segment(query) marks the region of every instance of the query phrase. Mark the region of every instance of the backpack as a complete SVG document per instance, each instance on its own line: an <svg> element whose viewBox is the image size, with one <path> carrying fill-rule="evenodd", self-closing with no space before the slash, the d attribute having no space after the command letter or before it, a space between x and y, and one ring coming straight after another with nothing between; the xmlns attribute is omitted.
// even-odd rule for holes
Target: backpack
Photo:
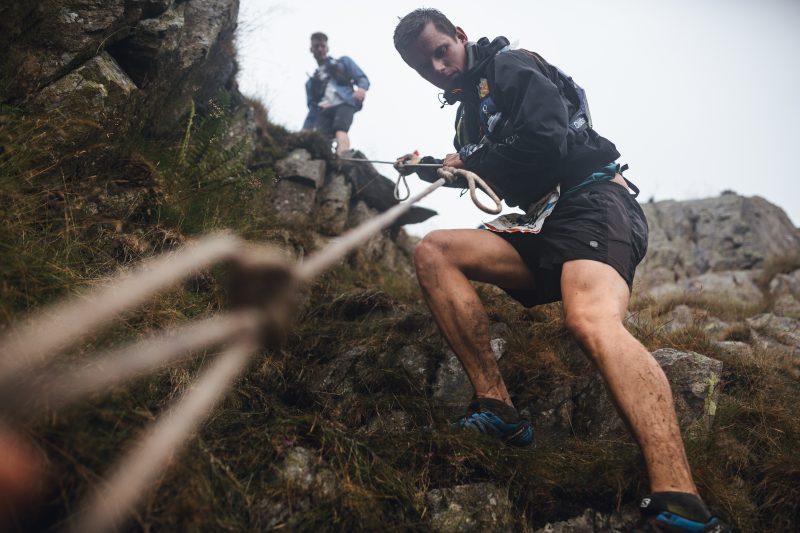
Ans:
<svg viewBox="0 0 800 533"><path fill-rule="evenodd" d="M573 111L569 119L569 127L575 131L581 131L587 129L592 128L592 123L585 91L567 74L559 68L547 62L538 54L526 50L542 67L550 72L556 83L562 96L567 100Z"/></svg>
<svg viewBox="0 0 800 533"><path fill-rule="evenodd" d="M526 50L522 50L534 60L557 86L562 97L565 101L569 114L568 127L577 133L592 128L592 123L585 91L567 74L562 70L544 60L539 54ZM498 142L512 134L507 117L503 117L498 113L491 97L486 78L480 78L478 89L480 96L481 121L483 122L484 132L488 140ZM499 42L497 48L504 43Z"/></svg>
<svg viewBox="0 0 800 533"><path fill-rule="evenodd" d="M311 94L314 102L319 102L324 96L328 80L332 80L339 85L352 85L353 81L342 62L332 58L328 57L322 67L328 76L325 80L321 79L316 73L311 78Z"/></svg>

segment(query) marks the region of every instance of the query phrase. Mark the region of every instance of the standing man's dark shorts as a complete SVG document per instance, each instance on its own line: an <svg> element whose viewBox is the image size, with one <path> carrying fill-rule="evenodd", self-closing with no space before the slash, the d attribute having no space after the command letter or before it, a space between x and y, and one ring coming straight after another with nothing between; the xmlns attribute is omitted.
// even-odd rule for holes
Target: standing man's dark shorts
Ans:
<svg viewBox="0 0 800 533"><path fill-rule="evenodd" d="M352 124L355 111L355 107L345 104L341 104L328 108L320 109L317 120L316 129L330 136L334 136L337 131L348 132Z"/></svg>
<svg viewBox="0 0 800 533"><path fill-rule="evenodd" d="M612 181L602 181L587 185L566 197L560 198L554 210L547 218L539 233L530 233L510 231L494 232L508 241L518 252L533 274L535 286L532 290L506 290L506 292L525 306L529 307L561 300L561 274L563 263L573 260L584 259L594 260L612 266L632 288L636 265L644 258L647 249L648 227L644 213L633 195L624 187Z"/></svg>

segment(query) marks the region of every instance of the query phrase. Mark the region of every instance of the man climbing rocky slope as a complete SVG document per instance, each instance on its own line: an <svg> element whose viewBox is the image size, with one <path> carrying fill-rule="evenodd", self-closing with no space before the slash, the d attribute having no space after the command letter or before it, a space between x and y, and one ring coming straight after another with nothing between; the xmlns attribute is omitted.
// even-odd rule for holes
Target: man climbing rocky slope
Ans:
<svg viewBox="0 0 800 533"><path fill-rule="evenodd" d="M528 312L488 286L477 285L488 304L493 351L509 381L509 393L538 429L542 440L535 450L519 451L450 431L447 415L469 397L469 384L428 318L413 282L409 259L415 241L398 226L380 234L311 287L284 342L263 352L200 433L175 460L133 515L132 529L373 530L379 528L449 531L622 531L645 481L644 470L596 376L559 325L559 306ZM74 0L46 0L0 7L0 42L9 53L0 58L0 202L4 224L0 236L0 324L4 328L41 305L212 229L228 227L253 240L279 243L299 259L393 204L391 184L370 166L335 165L320 137L293 134L269 123L266 110L236 91L234 38L238 3L233 0L118 0L96 4ZM800 235L779 209L760 199L728 194L704 200L643 204L651 224L651 246L638 280L647 296L635 301L625 325L652 351L671 381L689 457L703 493L741 531L791 531L797 528L798 487L796 448L800 426L795 410L799 376ZM17 420L14 428L44 465L43 495L22 518L34 530L62 523L80 497L95 486L123 447L189 385L204 363L182 363L43 419ZM106 338L97 338L56 363L79 362L94 348L187 322L225 306L226 296L215 272L201 276L124 321ZM403 223L421 221L433 213L415 209Z"/></svg>

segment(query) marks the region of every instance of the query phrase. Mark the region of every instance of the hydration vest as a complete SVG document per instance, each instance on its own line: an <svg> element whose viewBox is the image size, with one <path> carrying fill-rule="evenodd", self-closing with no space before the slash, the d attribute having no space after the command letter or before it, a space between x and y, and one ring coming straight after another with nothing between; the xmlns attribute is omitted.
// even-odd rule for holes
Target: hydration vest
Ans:
<svg viewBox="0 0 800 533"><path fill-rule="evenodd" d="M482 140L499 142L514 134L506 118L498 111L492 98L488 80L485 76L477 77L475 73L480 73L493 57L508 50L508 40L500 36L490 43L486 38L467 45L467 58L477 57L476 51L479 46L491 52L475 64L468 74L472 79L472 84L476 85L479 101L480 128ZM592 128L591 116L585 91L567 74L556 66L550 64L539 55L527 50L521 50L531 56L533 60L549 74L549 78L555 83L570 112L568 127L577 132ZM446 103L453 103L460 99L460 90L444 94ZM457 125L457 135L464 145L466 139L462 137Z"/></svg>
<svg viewBox="0 0 800 533"><path fill-rule="evenodd" d="M558 73L558 78L560 83L559 87L562 94L571 103L576 107L576 111L572 115L569 120L569 127L576 131L581 131L588 128L592 128L592 123L585 91L568 75L558 67L547 64Z"/></svg>

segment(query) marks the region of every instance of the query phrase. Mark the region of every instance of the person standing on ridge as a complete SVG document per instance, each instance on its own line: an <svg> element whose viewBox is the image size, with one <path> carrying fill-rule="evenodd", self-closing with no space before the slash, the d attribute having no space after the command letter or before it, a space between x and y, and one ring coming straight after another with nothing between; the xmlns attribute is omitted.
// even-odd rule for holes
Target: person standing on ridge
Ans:
<svg viewBox="0 0 800 533"><path fill-rule="evenodd" d="M336 154L341 155L350 149L348 132L353 120L354 113L361 110L366 93L370 85L368 78L353 60L346 56L335 59L328 56L328 36L321 32L316 32L311 35L311 52L318 65L314 73L307 81L305 85L308 113L302 129L316 129L336 141Z"/></svg>
<svg viewBox="0 0 800 533"><path fill-rule="evenodd" d="M438 230L430 233L415 247L415 266L423 297L446 341L458 357L476 392L458 426L493 436L515 446L529 446L534 439L530 422L518 414L491 350L487 314L470 280L495 284L527 307L562 300L566 326L601 374L618 411L639 444L647 466L652 493L641 501L642 518L636 531L681 532L727 532L731 529L709 513L692 479L673 404L670 386L655 358L624 327L635 269L646 253L648 228L645 217L635 197L639 190L623 176L615 145L594 131L584 92L570 77L530 50L512 50L506 37L469 42L466 33L435 9L417 9L401 19L394 32L394 44L404 61L424 79L443 90L446 103L457 103L455 152L441 160L405 155L394 164L403 175L416 171L426 182L438 179L434 170L411 166L418 161L471 170L485 179L510 207L520 206L526 213L502 216L479 229ZM458 179L449 186L463 186Z"/></svg>

